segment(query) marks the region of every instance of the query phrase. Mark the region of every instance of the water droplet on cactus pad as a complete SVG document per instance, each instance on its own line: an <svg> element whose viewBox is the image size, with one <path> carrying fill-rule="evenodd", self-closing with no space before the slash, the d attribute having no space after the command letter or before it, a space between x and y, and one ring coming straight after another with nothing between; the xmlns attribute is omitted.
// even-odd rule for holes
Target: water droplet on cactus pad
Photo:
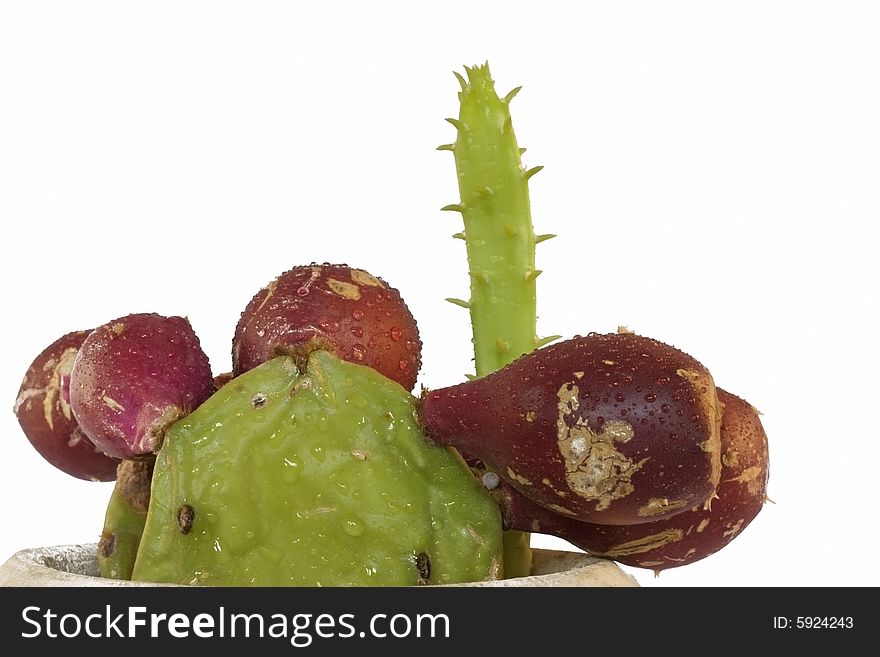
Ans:
<svg viewBox="0 0 880 657"><path fill-rule="evenodd" d="M354 537L361 536L365 530L363 523L357 519L352 517L350 517L344 520L343 528L346 534Z"/></svg>

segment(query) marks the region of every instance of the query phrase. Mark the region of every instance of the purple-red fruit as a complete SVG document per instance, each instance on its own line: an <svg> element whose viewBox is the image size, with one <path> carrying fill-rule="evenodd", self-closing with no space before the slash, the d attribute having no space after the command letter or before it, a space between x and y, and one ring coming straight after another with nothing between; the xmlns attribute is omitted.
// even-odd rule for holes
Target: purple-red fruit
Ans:
<svg viewBox="0 0 880 657"><path fill-rule="evenodd" d="M482 461L517 490L548 509L585 521L614 525L634 524L672 516L708 502L719 481L721 465L720 440L720 411L712 377L699 362L675 348L649 338L627 333L579 337L535 351L485 377L423 395L421 417L428 434L438 443L451 445Z"/></svg>
<svg viewBox="0 0 880 657"><path fill-rule="evenodd" d="M699 506L668 519L628 526L604 526L581 522L554 514L532 502L509 487L501 486L497 494L506 526L549 534L562 538L595 555L608 557L629 565L659 571L692 563L713 554L728 544L757 516L765 502L769 469L768 442L757 412L749 403L718 388L718 396L724 407L721 432L722 468L721 479L709 509Z"/></svg>
<svg viewBox="0 0 880 657"><path fill-rule="evenodd" d="M119 461L100 452L83 432L73 416L69 403L69 376L77 353L90 331L76 331L65 335L51 344L37 356L26 372L14 406L14 411L25 434L35 449L50 463L61 470L77 478L96 481L110 481L116 478L116 472Z"/></svg>
<svg viewBox="0 0 880 657"><path fill-rule="evenodd" d="M181 317L166 317L155 314L133 314L110 322L93 331L85 340L75 360L70 381L70 404L74 415L85 433L105 453L118 458L135 458L155 452L160 446L167 427L193 410L213 393L214 386L209 363L188 320Z"/></svg>
<svg viewBox="0 0 880 657"><path fill-rule="evenodd" d="M326 263L321 265L298 266L282 274L254 296L245 309L236 328L233 344L233 369L236 376L278 355L301 355L318 348L330 351L341 359L371 367L411 391L415 385L420 365L421 344L416 323L398 291L364 270Z"/></svg>

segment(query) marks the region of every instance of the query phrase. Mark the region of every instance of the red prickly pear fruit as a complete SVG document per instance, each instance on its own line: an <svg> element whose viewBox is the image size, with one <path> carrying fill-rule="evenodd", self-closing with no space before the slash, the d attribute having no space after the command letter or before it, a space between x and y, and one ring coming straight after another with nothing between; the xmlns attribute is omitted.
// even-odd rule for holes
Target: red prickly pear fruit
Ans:
<svg viewBox="0 0 880 657"><path fill-rule="evenodd" d="M110 322L96 329L85 340L76 358L70 378L70 402L73 413L85 433L102 451L114 457L131 459L154 453L160 446L167 427L196 408L214 392L214 386L209 362L188 320L181 317L166 317L156 314L133 314Z"/></svg>
<svg viewBox="0 0 880 657"><path fill-rule="evenodd" d="M82 430L72 413L69 402L69 378L77 353L90 331L74 331L63 336L51 344L38 355L26 372L15 403L14 411L25 435L40 455L55 467L77 478L95 481L110 481L115 479L119 461L99 451Z"/></svg>
<svg viewBox="0 0 880 657"><path fill-rule="evenodd" d="M723 406L721 433L722 467L721 480L709 508L699 506L670 518L636 525L620 526L607 526L581 522L555 514L536 504L508 486L502 484L496 495L502 510L506 526L549 534L565 539L589 553L614 559L627 565L652 569L656 572L692 563L711 555L723 548L742 532L760 512L765 502L769 470L768 441L757 411L743 399L718 388L718 396Z"/></svg>
<svg viewBox="0 0 880 657"><path fill-rule="evenodd" d="M254 296L245 309L237 325L233 342L233 369L236 376L278 355L303 356L317 348L324 349L347 361L371 367L410 391L414 388L420 366L421 343L416 323L398 291L382 280L360 269L326 263L321 265L298 266L282 274Z"/></svg>
<svg viewBox="0 0 880 657"><path fill-rule="evenodd" d="M430 437L440 444L451 445L480 460L524 495L547 508L583 521L614 525L636 524L671 516L708 502L720 478L720 411L712 377L699 362L675 348L649 338L625 333L579 337L532 352L488 376L423 395L421 418Z"/></svg>

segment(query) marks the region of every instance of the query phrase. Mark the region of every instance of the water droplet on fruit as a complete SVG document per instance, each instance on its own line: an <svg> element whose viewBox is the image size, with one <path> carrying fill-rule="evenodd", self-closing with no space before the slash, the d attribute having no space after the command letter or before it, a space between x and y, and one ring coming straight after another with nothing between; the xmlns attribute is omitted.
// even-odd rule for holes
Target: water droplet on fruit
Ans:
<svg viewBox="0 0 880 657"><path fill-rule="evenodd" d="M360 326L355 326L351 328L351 332L354 336L358 338L362 338L363 336L363 330Z"/></svg>
<svg viewBox="0 0 880 657"><path fill-rule="evenodd" d="M322 463L325 461L326 455L323 446L319 445L316 445L311 448L311 452L313 456L318 462Z"/></svg>
<svg viewBox="0 0 880 657"><path fill-rule="evenodd" d="M621 402L625 401L625 397L622 393L618 393L615 395L615 399L619 402Z"/></svg>
<svg viewBox="0 0 880 657"><path fill-rule="evenodd" d="M359 344L354 344L352 350L353 358L357 361L363 361L365 357L365 348Z"/></svg>
<svg viewBox="0 0 880 657"><path fill-rule="evenodd" d="M404 371L408 369L408 364L406 360L402 359L400 360L399 361L398 366L401 371Z"/></svg>
<svg viewBox="0 0 880 657"><path fill-rule="evenodd" d="M363 523L357 519L352 517L345 519L343 527L345 533L353 537L361 536L365 530Z"/></svg>
<svg viewBox="0 0 880 657"><path fill-rule="evenodd" d="M653 403L656 399L656 395L655 395L651 393L645 395L644 399L649 403Z"/></svg>
<svg viewBox="0 0 880 657"><path fill-rule="evenodd" d="M401 330L395 326L390 329L389 334L391 339L396 342L400 340L402 335Z"/></svg>
<svg viewBox="0 0 880 657"><path fill-rule="evenodd" d="M299 287L296 291L297 295L303 297L309 294L309 289L310 288L302 286L304 287Z"/></svg>
<svg viewBox="0 0 880 657"><path fill-rule="evenodd" d="M256 335L259 337L264 337L265 335L265 330L263 329L259 329L256 331Z"/></svg>

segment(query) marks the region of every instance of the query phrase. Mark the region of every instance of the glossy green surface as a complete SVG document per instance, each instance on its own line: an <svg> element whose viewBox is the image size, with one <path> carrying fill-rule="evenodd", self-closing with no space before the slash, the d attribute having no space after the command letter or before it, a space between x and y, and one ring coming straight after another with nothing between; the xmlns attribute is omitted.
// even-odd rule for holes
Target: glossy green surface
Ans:
<svg viewBox="0 0 880 657"><path fill-rule="evenodd" d="M366 367L340 361L325 351L311 353L305 374L300 375L292 358L278 357L233 380L169 431L156 462L149 515L133 576L136 580L214 585L416 585L481 580L497 575L501 546L501 522L497 506L453 452L426 442L415 415L417 401L397 384ZM192 509L192 525L178 519L183 507ZM426 559L431 571L426 580Z"/></svg>

